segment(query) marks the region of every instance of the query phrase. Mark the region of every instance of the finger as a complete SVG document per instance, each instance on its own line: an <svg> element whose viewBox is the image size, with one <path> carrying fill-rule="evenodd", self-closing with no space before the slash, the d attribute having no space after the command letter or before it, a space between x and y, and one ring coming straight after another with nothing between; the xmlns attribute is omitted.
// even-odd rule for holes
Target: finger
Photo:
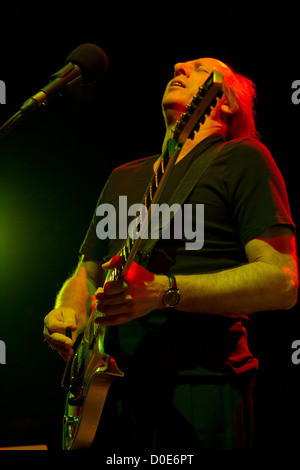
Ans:
<svg viewBox="0 0 300 470"><path fill-rule="evenodd" d="M120 315L121 314L130 315L130 307L129 303L120 303L122 304L112 305L105 305L97 307L98 311L104 314L104 317ZM102 318L103 318L103 317L99 317Z"/></svg>
<svg viewBox="0 0 300 470"><path fill-rule="evenodd" d="M71 359L74 353L73 349L72 351L71 349L70 351L66 353L58 351L58 352L63 359L67 362Z"/></svg>
<svg viewBox="0 0 300 470"><path fill-rule="evenodd" d="M120 280L111 281L107 281L104 286L103 292L107 295L113 295L121 293L125 291L128 286L128 284L122 279L118 279Z"/></svg>
<svg viewBox="0 0 300 470"><path fill-rule="evenodd" d="M60 351L68 352L72 350L72 344L70 343L65 343L54 338L53 340L51 337L46 339L50 347L53 349Z"/></svg>
<svg viewBox="0 0 300 470"><path fill-rule="evenodd" d="M74 352L72 348L74 342L71 338L67 338L66 336L56 333L55 333L50 336L47 331L44 330L44 335L47 342L51 349L55 350L62 356L64 360L68 360L73 356Z"/></svg>
<svg viewBox="0 0 300 470"><path fill-rule="evenodd" d="M127 283L123 280L119 279L121 280L111 281L107 281L104 286L105 287L100 287L96 290L95 295L95 296L98 300L100 298L102 294L110 295L114 295L125 291L128 287Z"/></svg>
<svg viewBox="0 0 300 470"><path fill-rule="evenodd" d="M100 294L97 297L98 302L97 303L97 308L98 310L105 307L106 306L112 305L129 304L127 303L133 300L133 296L129 294L126 294L126 292L122 292L121 294L110 295Z"/></svg>
<svg viewBox="0 0 300 470"><path fill-rule="evenodd" d="M74 354L74 350L71 348L64 347L63 345L59 345L55 343L51 343L51 341L48 341L50 348L58 352L63 359L67 361L71 359L71 358Z"/></svg>
<svg viewBox="0 0 300 470"><path fill-rule="evenodd" d="M45 324L45 328L48 332L50 336L51 335L56 332L63 334L65 334L66 328L70 328L72 332L75 332L76 330L76 326L69 323L62 322L58 323L54 322L50 322L47 326L47 324Z"/></svg>
<svg viewBox="0 0 300 470"><path fill-rule="evenodd" d="M64 335L60 333L56 333L49 334L49 332L45 327L43 333L46 340L50 345L52 347L56 349L61 346L63 349L70 350L74 344L76 339L77 338L71 338Z"/></svg>
<svg viewBox="0 0 300 470"><path fill-rule="evenodd" d="M114 268L119 266L121 262L121 258L120 255L115 255L107 262L102 264L102 268L105 270L113 269Z"/></svg>
<svg viewBox="0 0 300 470"><path fill-rule="evenodd" d="M71 347L74 343L74 339L72 338L70 338L63 334L55 332L55 333L52 334L47 336L52 343L57 344L62 344L66 346L67 347Z"/></svg>
<svg viewBox="0 0 300 470"><path fill-rule="evenodd" d="M71 345L73 344L76 338L76 326L71 324L56 320L55 318L60 317L60 313L54 312L53 311L54 315L49 315L45 317L44 322L44 328L43 333L46 339L47 340L51 339L52 340L57 341L64 344Z"/></svg>
<svg viewBox="0 0 300 470"><path fill-rule="evenodd" d="M71 357L74 353L73 349L61 343L62 344L58 344L58 343L51 340L51 338L45 338L45 342L46 340L48 345L53 351L56 351L64 358L68 356Z"/></svg>
<svg viewBox="0 0 300 470"><path fill-rule="evenodd" d="M66 328L70 327L72 331L76 331L76 325L75 320L73 317L69 319L67 317L64 313L58 310L59 311L54 311L50 314L47 315L44 320L44 325L45 327L49 332L51 335L53 332L57 332L64 333Z"/></svg>

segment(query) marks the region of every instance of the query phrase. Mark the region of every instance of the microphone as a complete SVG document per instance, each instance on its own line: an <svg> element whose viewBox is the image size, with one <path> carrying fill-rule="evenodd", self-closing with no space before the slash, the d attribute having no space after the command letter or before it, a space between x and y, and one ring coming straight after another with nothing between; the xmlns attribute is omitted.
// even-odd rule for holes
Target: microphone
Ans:
<svg viewBox="0 0 300 470"><path fill-rule="evenodd" d="M72 51L65 60L65 66L50 77L50 82L40 89L37 93L26 100L19 109L0 129L0 137L4 136L28 113L38 108L42 105L47 105L51 99L63 94L66 91L79 84L90 84L104 76L108 68L108 60L106 54L100 47L90 43L86 43L79 46Z"/></svg>

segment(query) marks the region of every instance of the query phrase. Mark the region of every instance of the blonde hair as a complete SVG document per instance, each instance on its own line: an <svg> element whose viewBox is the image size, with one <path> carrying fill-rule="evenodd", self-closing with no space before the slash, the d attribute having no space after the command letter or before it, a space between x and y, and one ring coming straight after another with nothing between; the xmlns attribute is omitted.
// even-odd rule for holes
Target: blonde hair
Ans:
<svg viewBox="0 0 300 470"><path fill-rule="evenodd" d="M227 66L229 72L224 74L224 93L228 100L231 109L234 110L233 114L229 117L227 138L230 140L237 138L247 138L247 137L259 139L259 135L256 128L254 103L256 98L256 88L254 83L250 79L243 75L234 71L233 68Z"/></svg>

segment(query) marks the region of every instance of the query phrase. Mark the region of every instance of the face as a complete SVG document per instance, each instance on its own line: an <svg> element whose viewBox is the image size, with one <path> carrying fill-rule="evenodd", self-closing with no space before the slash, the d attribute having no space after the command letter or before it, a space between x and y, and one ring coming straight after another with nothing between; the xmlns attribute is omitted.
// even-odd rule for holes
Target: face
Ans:
<svg viewBox="0 0 300 470"><path fill-rule="evenodd" d="M171 125L171 121L175 121L179 119L180 115L185 111L187 106L192 100L195 95L198 91L199 87L203 85L213 70L224 74L230 70L227 66L218 60L210 58L204 58L176 64L174 70L174 77L167 85L162 101L162 106L166 121Z"/></svg>

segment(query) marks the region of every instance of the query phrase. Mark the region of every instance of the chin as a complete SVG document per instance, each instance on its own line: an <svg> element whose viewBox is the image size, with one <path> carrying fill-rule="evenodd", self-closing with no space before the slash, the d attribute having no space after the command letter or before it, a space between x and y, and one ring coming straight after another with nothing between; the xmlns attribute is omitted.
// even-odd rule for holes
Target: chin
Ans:
<svg viewBox="0 0 300 470"><path fill-rule="evenodd" d="M179 114L179 116L186 111L186 108L188 104L185 99L173 99L176 97L167 96L163 98L162 103L162 107L164 114L170 113L174 113L178 116Z"/></svg>

